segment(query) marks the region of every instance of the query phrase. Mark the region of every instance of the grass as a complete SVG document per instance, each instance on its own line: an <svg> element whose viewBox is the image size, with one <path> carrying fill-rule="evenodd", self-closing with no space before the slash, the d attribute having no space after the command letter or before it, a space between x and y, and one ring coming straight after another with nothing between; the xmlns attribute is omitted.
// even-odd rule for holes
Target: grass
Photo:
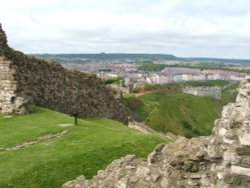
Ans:
<svg viewBox="0 0 250 188"><path fill-rule="evenodd" d="M202 86L209 87L217 86L221 87L226 85L229 84L229 81L223 80L206 80L202 81L191 81L182 83L181 85L185 86L196 87Z"/></svg>
<svg viewBox="0 0 250 188"><path fill-rule="evenodd" d="M73 122L73 118L56 112L41 108L35 107L33 113L23 116L16 116L9 118L0 117L0 147L10 147L24 142L33 140L40 136L51 133L59 132L63 130L69 130L70 134L34 145L14 151L0 151L0 187L31 188L44 188L51 187L55 188L60 186L67 181L71 180L82 174L89 178L96 174L98 170L103 169L111 162L115 159L119 158L128 154L134 154L138 157L144 157L148 155L158 143L171 141L155 135L146 135L129 128L115 121L107 119L79 119L79 126L72 126L63 128L56 125L60 123Z"/></svg>
<svg viewBox="0 0 250 188"><path fill-rule="evenodd" d="M222 87L228 85L230 82L226 80L201 80L199 81L190 81L177 83L171 84L166 84L162 85L158 84L146 84L144 87L144 91L162 90L167 90L175 92L182 92L182 90L186 87L198 87L202 86L207 87L215 87L213 86Z"/></svg>
<svg viewBox="0 0 250 188"><path fill-rule="evenodd" d="M34 109L35 113L31 113L30 115L18 116L17 116L10 118L6 118L2 117L0 120L0 148L3 147L9 147L14 146L20 143L27 141L35 140L37 137L51 133L61 132L64 129L56 125L64 122L70 122L72 118L68 117L54 111L52 116L51 111L41 108L36 108Z"/></svg>
<svg viewBox="0 0 250 188"><path fill-rule="evenodd" d="M222 92L221 100L223 105L225 105L229 103L230 102L234 102L238 93L239 83L235 84L229 87Z"/></svg>
<svg viewBox="0 0 250 188"><path fill-rule="evenodd" d="M220 103L214 99L210 97L199 97L181 93L179 94L152 94L146 95L139 97L143 102L144 105L136 111L142 118L147 125L156 130L164 133L169 132L179 135L190 137L201 135L210 135L214 120L219 117L220 109Z"/></svg>
<svg viewBox="0 0 250 188"><path fill-rule="evenodd" d="M223 91L222 94L221 100L217 100L210 97L195 96L187 94L181 93L162 93L148 94L138 97L137 98L137 104L141 100L141 105L137 108L133 108L130 104L132 100L133 96L128 96L124 97L125 102L123 103L136 112L141 118L145 124L156 130L164 133L171 132L175 134L184 136L189 138L191 137L203 135L209 135L213 127L214 120L219 118L222 108L226 104L235 100L237 93L238 84L234 84ZM187 85L196 86L204 84L206 86L212 86L216 85L223 86L229 83L226 81L208 81L204 82L189 82L184 84ZM174 87L184 87L179 84L171 86Z"/></svg>

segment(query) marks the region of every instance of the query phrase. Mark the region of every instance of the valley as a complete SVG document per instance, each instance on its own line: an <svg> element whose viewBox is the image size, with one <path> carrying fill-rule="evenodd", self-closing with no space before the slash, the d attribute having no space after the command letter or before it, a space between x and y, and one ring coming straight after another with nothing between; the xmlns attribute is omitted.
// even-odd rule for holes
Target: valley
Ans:
<svg viewBox="0 0 250 188"><path fill-rule="evenodd" d="M213 123L219 116L221 112L223 106L235 100L237 94L238 84L236 83L224 90L223 90L221 99L215 99L211 97L203 96L194 96L189 94L181 93L181 85L172 85L170 90L163 90L164 92L157 93L157 89L155 93L142 95L138 97L130 94L124 97L125 105L133 111L141 118L138 119L155 130L165 133L169 132L190 138L196 136L206 135L210 135L213 127ZM203 83L199 82L195 83L194 82L190 85L208 85L210 82L205 82ZM217 84L221 84L219 81Z"/></svg>

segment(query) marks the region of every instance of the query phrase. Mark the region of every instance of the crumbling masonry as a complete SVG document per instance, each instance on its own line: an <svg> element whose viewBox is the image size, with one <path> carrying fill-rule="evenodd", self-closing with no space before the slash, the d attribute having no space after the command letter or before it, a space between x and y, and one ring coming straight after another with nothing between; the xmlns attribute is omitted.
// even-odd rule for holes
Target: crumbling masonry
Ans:
<svg viewBox="0 0 250 188"><path fill-rule="evenodd" d="M0 113L10 114L13 113L24 114L29 112L28 106L31 104L40 106L68 114L79 113L81 117L105 117L117 120L124 123L127 123L127 116L125 110L119 102L113 98L111 91L107 88L105 86L102 81L95 76L75 71L70 71L65 69L59 64L55 62L40 60L12 49L8 46L6 36L0 24Z"/></svg>

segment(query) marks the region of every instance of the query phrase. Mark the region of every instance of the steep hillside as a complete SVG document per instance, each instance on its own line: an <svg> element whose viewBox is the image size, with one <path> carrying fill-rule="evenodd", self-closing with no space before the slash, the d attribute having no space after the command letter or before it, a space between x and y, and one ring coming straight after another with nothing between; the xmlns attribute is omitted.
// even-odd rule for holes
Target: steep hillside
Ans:
<svg viewBox="0 0 250 188"><path fill-rule="evenodd" d="M189 138L194 136L207 135L211 134L212 129L214 120L218 118L223 106L224 105L235 100L237 94L238 84L234 84L222 92L222 96L221 100L216 100L211 97L207 97L195 96L187 94L179 93L155 93L143 95L136 98L131 95L124 98L125 100L125 105L135 112L145 124L158 131L165 133L170 132L175 134L184 136ZM202 83L192 83L196 85ZM179 85L171 87L179 87Z"/></svg>
<svg viewBox="0 0 250 188"><path fill-rule="evenodd" d="M61 186L64 182L74 178L80 174L84 174L89 178L96 174L98 170L105 168L112 160L128 154L134 154L140 157L145 157L158 143L170 141L155 135L146 135L129 128L115 121L107 119L79 119L79 126L60 127L58 124L72 123L74 119L72 117L46 109L35 107L32 113L22 116L16 116L10 117L0 116L0 188L9 187L22 188L26 187L39 188L51 187L56 188ZM36 140L37 138L45 135L59 133L66 130L70 132L60 137L51 139L26 147L16 150L5 151L5 149L28 142Z"/></svg>
<svg viewBox="0 0 250 188"><path fill-rule="evenodd" d="M237 96L239 87L239 83L235 83L237 84L232 85L224 90L223 90L222 94L221 99L223 105L227 105L229 103L234 102Z"/></svg>
<svg viewBox="0 0 250 188"><path fill-rule="evenodd" d="M210 134L213 126L213 121L219 116L220 110L220 103L214 99L210 97L199 97L186 94L151 94L138 97L144 103L141 107L135 110L138 114L142 117L145 124L158 131L165 132L163 133L171 132L177 135L181 135L189 138L195 136L202 135L206 135Z"/></svg>
<svg viewBox="0 0 250 188"><path fill-rule="evenodd" d="M32 104L52 109L61 112L69 114L79 113L81 117L104 117L114 119L127 124L127 115L125 111L118 101L114 99L111 92L96 76L86 74L76 71L70 71L65 69L59 64L55 62L39 60L31 56L24 55L23 53L11 49L8 45L6 36L0 25L0 112L5 113L17 113L24 114L29 112L28 105Z"/></svg>

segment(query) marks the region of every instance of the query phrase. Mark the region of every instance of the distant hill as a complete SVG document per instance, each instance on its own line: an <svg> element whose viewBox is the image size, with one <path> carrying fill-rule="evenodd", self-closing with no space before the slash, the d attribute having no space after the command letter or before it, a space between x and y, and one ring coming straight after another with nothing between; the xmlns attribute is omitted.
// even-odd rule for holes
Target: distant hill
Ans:
<svg viewBox="0 0 250 188"><path fill-rule="evenodd" d="M160 59L165 60L178 60L181 58L178 58L172 55L164 54L136 54L130 53L132 54L120 53L101 53L97 54L33 54L35 57L40 58L47 58L66 59L76 59L74 58L93 60L125 60L129 61L148 60L156 60Z"/></svg>
<svg viewBox="0 0 250 188"><path fill-rule="evenodd" d="M250 60L248 59L229 59L213 58L185 58L186 60L191 61L209 62L221 63L225 63L240 64L250 64Z"/></svg>
<svg viewBox="0 0 250 188"><path fill-rule="evenodd" d="M97 53L99 54L92 53L94 54L31 54L34 56L38 58L47 59L57 59L61 60L76 59L92 60L101 61L109 61L107 60L116 61L114 60L121 61L129 61L156 60L163 60L182 61L190 61L209 62L222 63L243 64L250 64L250 60L246 59L234 59L214 58L192 58L179 57L169 54L157 54L137 53Z"/></svg>

